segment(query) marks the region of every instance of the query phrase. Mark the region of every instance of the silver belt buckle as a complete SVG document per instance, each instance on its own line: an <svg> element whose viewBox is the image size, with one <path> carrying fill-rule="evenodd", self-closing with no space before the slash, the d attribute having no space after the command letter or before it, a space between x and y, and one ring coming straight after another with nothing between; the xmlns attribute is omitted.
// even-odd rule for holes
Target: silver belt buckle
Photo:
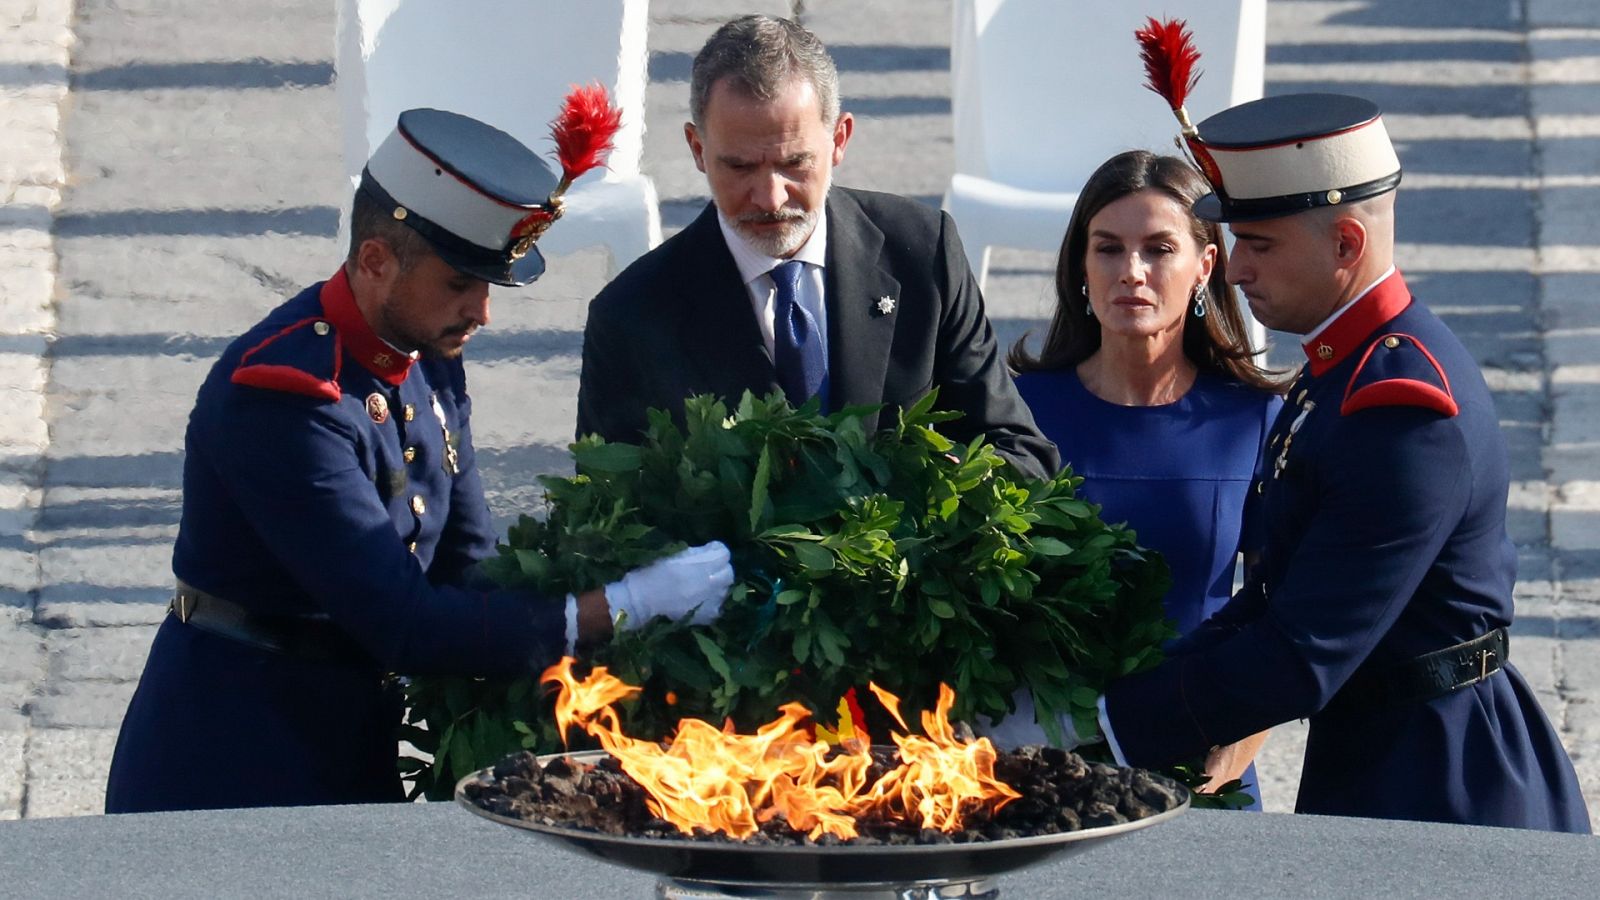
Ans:
<svg viewBox="0 0 1600 900"><path fill-rule="evenodd" d="M188 624L194 610L195 598L184 591L177 590L168 608L178 617L180 622Z"/></svg>

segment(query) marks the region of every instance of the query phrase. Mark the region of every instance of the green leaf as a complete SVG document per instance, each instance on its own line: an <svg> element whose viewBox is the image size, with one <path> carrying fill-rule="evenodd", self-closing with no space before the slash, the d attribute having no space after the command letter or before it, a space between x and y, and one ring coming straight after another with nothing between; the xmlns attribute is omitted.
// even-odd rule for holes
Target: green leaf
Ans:
<svg viewBox="0 0 1600 900"><path fill-rule="evenodd" d="M832 570L835 562L833 554L825 548L813 543L796 543L793 548L798 560L805 568L818 572L824 572Z"/></svg>
<svg viewBox="0 0 1600 900"><path fill-rule="evenodd" d="M794 634L791 643L791 650L794 662L803 666L809 661L812 638L811 632L797 629Z"/></svg>
<svg viewBox="0 0 1600 900"><path fill-rule="evenodd" d="M768 488L771 478L772 462L770 448L764 445L760 453L754 478L751 488L751 496L749 510L749 524L752 532L757 530L768 501Z"/></svg>
<svg viewBox="0 0 1600 900"><path fill-rule="evenodd" d="M929 598L927 601L927 607L933 614L943 619L953 619L956 615L956 609L949 601L938 598Z"/></svg>
<svg viewBox="0 0 1600 900"><path fill-rule="evenodd" d="M1053 557L1066 556L1072 552L1072 548L1062 540L1046 536L1035 536L1029 542L1032 549L1036 554Z"/></svg>
<svg viewBox="0 0 1600 900"><path fill-rule="evenodd" d="M573 454L576 467L581 471L586 471L617 474L637 471L641 465L641 452L639 447L630 444L597 442L592 444L586 440L573 445Z"/></svg>
<svg viewBox="0 0 1600 900"><path fill-rule="evenodd" d="M724 683L733 684L733 675L722 649L716 644L704 633L698 632L693 635L701 651L711 668L724 679Z"/></svg>

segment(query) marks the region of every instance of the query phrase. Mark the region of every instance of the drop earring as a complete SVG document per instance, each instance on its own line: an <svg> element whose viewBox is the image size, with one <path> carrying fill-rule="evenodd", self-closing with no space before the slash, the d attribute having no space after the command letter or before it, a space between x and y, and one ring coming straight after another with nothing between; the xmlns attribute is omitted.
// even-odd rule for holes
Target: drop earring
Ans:
<svg viewBox="0 0 1600 900"><path fill-rule="evenodd" d="M1208 296L1208 292L1203 284L1196 287L1193 297L1193 313L1196 318L1203 318L1206 314L1206 303Z"/></svg>
<svg viewBox="0 0 1600 900"><path fill-rule="evenodd" d="M1086 282L1080 287L1080 292L1085 300L1085 316L1092 319L1094 316L1092 305L1088 300L1089 295Z"/></svg>

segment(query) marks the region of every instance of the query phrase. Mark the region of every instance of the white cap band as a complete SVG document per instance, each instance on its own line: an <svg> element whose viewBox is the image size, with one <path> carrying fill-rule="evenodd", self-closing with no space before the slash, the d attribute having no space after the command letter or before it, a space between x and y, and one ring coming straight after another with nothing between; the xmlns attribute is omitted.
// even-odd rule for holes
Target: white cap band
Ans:
<svg viewBox="0 0 1600 900"><path fill-rule="evenodd" d="M1262 199L1290 195L1325 192L1334 189L1353 187L1382 179L1399 171L1401 166L1380 116L1358 127L1334 134L1268 146L1230 148L1206 145L1222 176L1222 190L1230 200Z"/></svg>
<svg viewBox="0 0 1600 900"><path fill-rule="evenodd" d="M416 146L400 129L395 128L370 158L367 167L373 179L393 196L406 198L402 201L410 213L414 212L474 245L496 252L502 251L510 241L513 228L534 208L515 205L482 192L439 164Z"/></svg>

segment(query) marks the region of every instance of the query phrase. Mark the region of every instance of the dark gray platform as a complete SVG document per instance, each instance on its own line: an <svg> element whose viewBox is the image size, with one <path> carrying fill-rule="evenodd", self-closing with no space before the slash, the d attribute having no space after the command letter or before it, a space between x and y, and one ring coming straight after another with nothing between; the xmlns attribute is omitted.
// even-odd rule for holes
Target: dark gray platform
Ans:
<svg viewBox="0 0 1600 900"><path fill-rule="evenodd" d="M0 822L0 893L9 898L191 898L251 897L426 898L576 897L585 900L639 900L653 896L652 878L576 856L514 829L487 822L450 803L179 813ZM1305 816L1190 811L1174 820L1062 861L1004 876L1000 882L1004 898L1165 897L1594 897L1600 882L1600 842L1592 838L1512 830Z"/></svg>

